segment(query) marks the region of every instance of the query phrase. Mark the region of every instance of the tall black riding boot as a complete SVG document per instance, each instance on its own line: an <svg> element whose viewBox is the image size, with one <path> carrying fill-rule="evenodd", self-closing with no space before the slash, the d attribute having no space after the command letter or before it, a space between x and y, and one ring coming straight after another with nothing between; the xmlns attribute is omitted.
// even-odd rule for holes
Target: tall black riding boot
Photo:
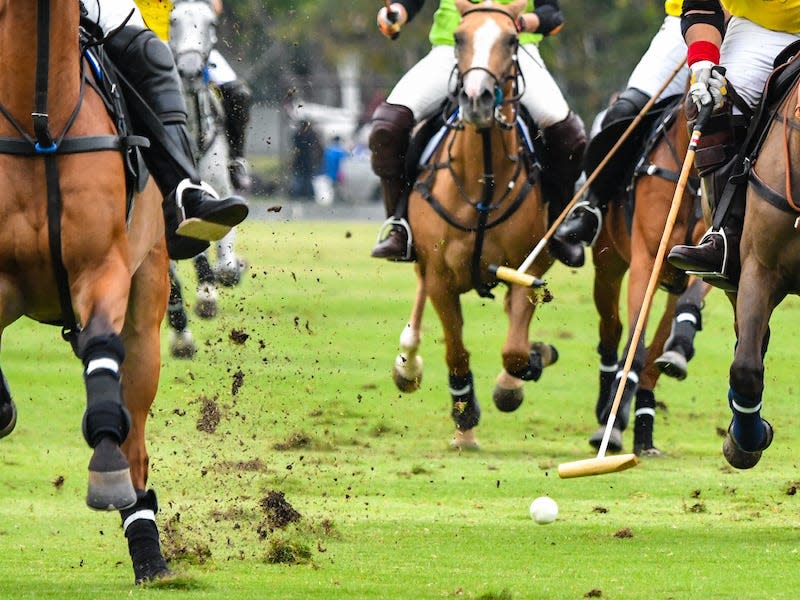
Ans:
<svg viewBox="0 0 800 600"><path fill-rule="evenodd" d="M554 222L572 198L575 190L575 184L581 172L583 157L586 146L586 136L583 122L577 114L570 112L564 120L543 130L546 155L544 159L543 186L547 194L549 223ZM579 267L583 265L585 260L583 248L578 244L565 243L564 240L552 237L549 244L549 252L557 259L568 266Z"/></svg>
<svg viewBox="0 0 800 600"><path fill-rule="evenodd" d="M697 245L678 245L672 248L667 258L672 265L685 271L697 274L710 283L727 290L736 290L740 269L739 246L745 211L745 187L729 180L739 166L736 154L738 145L744 137L746 126L734 123L730 106L726 106L709 119L696 154L695 164L701 177L702 193L713 208L713 225ZM736 186L727 192L728 202L720 203L726 186Z"/></svg>
<svg viewBox="0 0 800 600"><path fill-rule="evenodd" d="M208 247L209 241L220 239L247 217L248 207L242 198L235 196L220 200L212 188L199 180L186 125L186 109L180 82L171 51L151 30L129 25L110 38L105 45L105 49L125 82L124 91L135 131L150 138L151 146L144 153L145 161L164 197L164 211L168 252L173 259L191 258Z"/></svg>
<svg viewBox="0 0 800 600"><path fill-rule="evenodd" d="M240 80L235 80L219 86L222 96L223 108L225 112L225 127L230 153L230 161L228 167L232 185L236 191L248 191L252 186L252 181L247 168L247 163L245 159L245 147L246 129L249 122L252 93L246 83Z"/></svg>
<svg viewBox="0 0 800 600"><path fill-rule="evenodd" d="M381 178L387 220L381 228L378 242L371 252L372 257L394 260L410 260L412 253L410 241L410 231L404 210L398 211L403 197L408 191L409 184L405 175L405 160L410 140L411 131L414 125L413 112L405 106L391 104L384 102L378 106L373 115L373 127L368 141L372 154L371 160L373 171Z"/></svg>

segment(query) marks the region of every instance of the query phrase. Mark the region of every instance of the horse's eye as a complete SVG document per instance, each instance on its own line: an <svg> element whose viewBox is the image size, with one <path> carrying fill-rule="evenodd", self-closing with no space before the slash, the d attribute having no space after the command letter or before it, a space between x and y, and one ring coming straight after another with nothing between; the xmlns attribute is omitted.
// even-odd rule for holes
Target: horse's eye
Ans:
<svg viewBox="0 0 800 600"><path fill-rule="evenodd" d="M510 34L509 34L506 39L506 43L510 48L514 48L516 46L517 42L518 39L516 35Z"/></svg>
<svg viewBox="0 0 800 600"><path fill-rule="evenodd" d="M461 33L456 32L454 36L455 45L457 48L463 46L464 42L464 35Z"/></svg>

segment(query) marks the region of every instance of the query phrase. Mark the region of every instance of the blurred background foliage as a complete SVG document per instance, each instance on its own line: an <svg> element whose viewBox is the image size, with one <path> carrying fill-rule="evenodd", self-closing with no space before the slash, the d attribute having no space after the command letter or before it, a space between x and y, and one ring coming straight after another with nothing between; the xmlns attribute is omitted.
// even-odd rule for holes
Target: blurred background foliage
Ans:
<svg viewBox="0 0 800 600"><path fill-rule="evenodd" d="M360 85L365 106L374 98L386 94L401 75L427 52L430 46L427 37L432 15L439 2L427 2L421 14L405 27L397 40L391 42L378 33L374 18L382 2L374 0L225 0L220 29L221 48L237 71L251 83L257 102L276 104L296 94L309 101L332 103L331 96L337 87L337 64L349 59L358 63ZM605 105L610 94L624 88L628 76L664 19L663 0L560 0L567 24L558 36L544 40L540 47L548 67L561 86L570 104L588 123Z"/></svg>

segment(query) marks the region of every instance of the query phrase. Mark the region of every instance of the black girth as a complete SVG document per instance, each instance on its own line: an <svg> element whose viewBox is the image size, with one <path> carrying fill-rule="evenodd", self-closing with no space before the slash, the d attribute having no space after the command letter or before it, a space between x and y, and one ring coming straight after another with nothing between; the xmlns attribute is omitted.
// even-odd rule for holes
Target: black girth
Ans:
<svg viewBox="0 0 800 600"><path fill-rule="evenodd" d="M50 51L50 0L37 0L37 51L35 89L35 107L32 116L35 138L28 135L6 107L0 104L0 114L19 132L19 137L13 138L0 136L0 153L24 156L40 156L44 159L47 190L48 233L51 259L59 295L62 317L61 325L63 338L71 343L75 350L80 327L76 320L69 289L69 277L63 262L61 243L61 217L62 201L56 157L60 154L65 154L111 150L123 150L132 145L146 145L146 140L134 136L123 138L111 135L87 136L65 138L78 115L83 100L85 80L84 64L81 60L81 82L78 100L60 135L53 137L49 129L48 102L48 67Z"/></svg>

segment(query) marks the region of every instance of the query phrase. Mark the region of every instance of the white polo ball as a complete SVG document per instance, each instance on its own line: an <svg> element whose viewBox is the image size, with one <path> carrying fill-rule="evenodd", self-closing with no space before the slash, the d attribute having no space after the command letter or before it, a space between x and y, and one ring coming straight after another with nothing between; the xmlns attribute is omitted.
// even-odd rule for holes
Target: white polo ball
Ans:
<svg viewBox="0 0 800 600"><path fill-rule="evenodd" d="M558 513L558 505L553 499L547 496L542 496L537 498L530 504L530 514L533 520L539 524L549 524L556 520Z"/></svg>

